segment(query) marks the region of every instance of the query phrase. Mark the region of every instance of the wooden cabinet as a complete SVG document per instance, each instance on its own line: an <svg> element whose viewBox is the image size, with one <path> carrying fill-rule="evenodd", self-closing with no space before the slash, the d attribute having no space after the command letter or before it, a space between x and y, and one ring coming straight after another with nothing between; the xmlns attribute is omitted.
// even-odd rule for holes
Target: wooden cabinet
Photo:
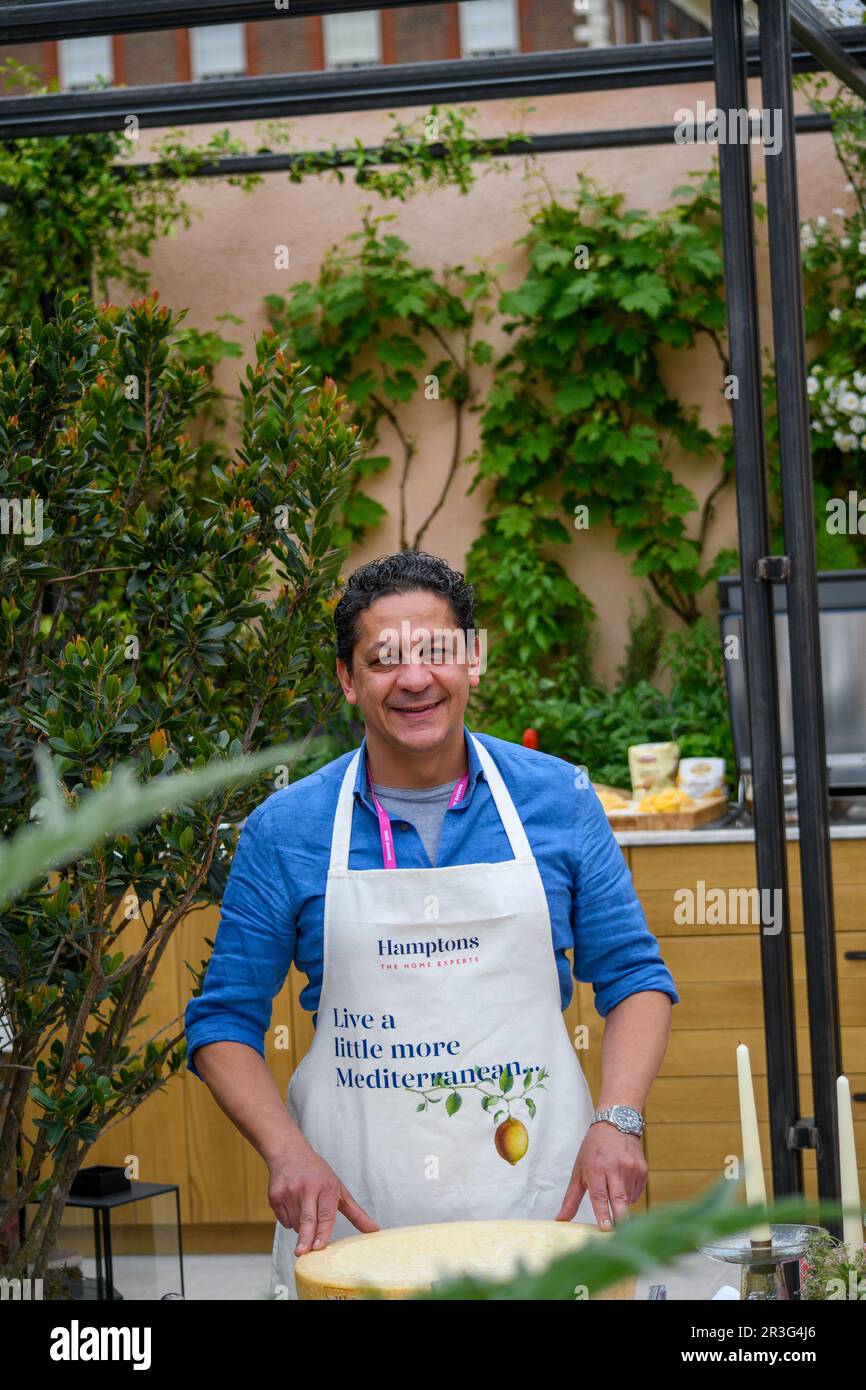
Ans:
<svg viewBox="0 0 866 1390"><path fill-rule="evenodd" d="M647 1191L635 1210L684 1199L714 1182L740 1149L735 1053L739 1041L750 1044L759 1116L768 1113L758 928L747 923L682 925L674 920L676 890L688 887L738 889L754 885L754 849L751 843L708 844L696 838L694 844L629 847L623 850L650 924L682 998L673 1010L672 1033L665 1060L648 1098L645 1146L651 1167ZM136 1159L139 1178L180 1183L186 1250L269 1250L274 1221L267 1199L267 1173L264 1163L217 1106L204 1084L186 1071L93 1146L88 1162L124 1163ZM866 840L832 842L844 1064L854 1091L866 1091L866 961L845 961L846 950L866 950ZM198 962L207 955L206 937L213 938L219 919L218 907L190 914L168 946L148 1002L150 1032L182 1016L191 986L185 961ZM298 1005L303 982L293 970L276 1000L266 1044L267 1058L281 1095L313 1036L311 1016ZM811 1089L797 846L790 843L789 864L793 911L795 980L802 1114L810 1114ZM596 1100L599 1092L603 1021L594 1008L592 985L578 984L564 1020L571 1036L587 1040L579 1055ZM866 1165L866 1103L854 1108L858 1152ZM808 1192L816 1194L814 1153L804 1152ZM767 1123L761 1129L765 1158L770 1159ZM861 1189L866 1192L866 1168L860 1172ZM125 1219L135 1225L135 1206Z"/></svg>
<svg viewBox="0 0 866 1390"><path fill-rule="evenodd" d="M767 1084L758 926L746 921L684 924L675 920L679 890L703 891L747 889L756 884L753 843L701 843L697 835L693 844L631 846L623 849L650 925L682 999L673 1009L671 1038L664 1062L648 1098L645 1143L650 1169L647 1193L649 1207L687 1198L716 1180L741 1149L736 1074L736 1045L747 1042L751 1053L759 1118L767 1115ZM843 1062L853 1092L866 1092L866 960L845 960L846 951L866 952L866 839L832 841L832 851ZM788 858L791 904L798 1064L802 1115L813 1113L798 845L789 841ZM594 1009L591 985L578 987L580 1017L589 1029L586 1069L595 1094L600 1080L600 1045L604 1025ZM861 1164L861 1189L866 1191L866 1102L855 1103L855 1133ZM803 1151L807 1194L817 1196L815 1154ZM768 1166L770 1151L768 1124L762 1124L762 1149ZM768 1193L773 1186L767 1165Z"/></svg>

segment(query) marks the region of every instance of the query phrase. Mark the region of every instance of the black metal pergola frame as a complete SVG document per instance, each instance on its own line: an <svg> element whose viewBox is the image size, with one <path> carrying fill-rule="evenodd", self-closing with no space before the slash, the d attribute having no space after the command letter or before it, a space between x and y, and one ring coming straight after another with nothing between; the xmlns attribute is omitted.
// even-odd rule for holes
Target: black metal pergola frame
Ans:
<svg viewBox="0 0 866 1390"><path fill-rule="evenodd" d="M714 80L718 110L748 110L747 78L761 75L763 106L781 117L781 149L765 160L785 556L771 557L756 278L750 144L719 143L725 275L731 368L740 389L731 401L744 614L744 658L749 707L758 889L782 891L783 921L779 934L760 933L773 1179L776 1196L803 1191L802 1150L816 1149L820 1201L836 1202L840 1195L836 1081L842 1067L830 846L796 166L795 132L830 128L827 118L793 116L792 72L826 70L866 99L866 29L856 25L828 30L808 0L759 0L760 34L745 36L741 0L712 0L712 38L706 39L340 71L10 98L0 101L0 138L121 129L130 112L149 127L492 99ZM283 21L336 11L370 9L370 0L295 0L279 11L272 0L42 0L0 6L0 47L42 39L187 27L239 19ZM803 677L792 682L792 696L814 1117L800 1111L772 583L786 583L790 646ZM527 136L508 147L514 154L670 141L673 127L656 126ZM297 156L280 154L216 160L202 172L217 175L248 169L285 169ZM379 0L378 9L405 7L405 0ZM835 1217L824 1222L837 1235L841 1225Z"/></svg>
<svg viewBox="0 0 866 1390"><path fill-rule="evenodd" d="M312 114L488 100L711 81L715 70L712 38L613 47L517 54L504 57L387 65L369 69L295 73L6 98L0 101L0 138L123 129L125 117L134 114L140 127L308 116ZM283 22L347 8L366 9L370 4L290 0L290 9L275 11L273 0L139 0L50 0L6 5L0 0L0 47L50 36L59 39L85 35L187 27L235 19ZM831 70L856 90L866 61L866 28L846 25L828 33L807 0L789 0L792 31L801 46L792 51L793 71ZM743 41L747 74L756 77L762 68L758 36L750 35ZM642 143L639 130L581 133L584 140L596 135L610 137L610 143ZM406 8L406 0L381 0L379 9ZM440 0L412 0L426 6Z"/></svg>

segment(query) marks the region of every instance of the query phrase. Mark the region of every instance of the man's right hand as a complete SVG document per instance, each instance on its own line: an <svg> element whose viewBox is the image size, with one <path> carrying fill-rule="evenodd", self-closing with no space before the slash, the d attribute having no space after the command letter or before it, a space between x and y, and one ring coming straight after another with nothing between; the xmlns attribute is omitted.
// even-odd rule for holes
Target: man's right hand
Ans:
<svg viewBox="0 0 866 1390"><path fill-rule="evenodd" d="M293 1253L298 1256L312 1249L323 1249L329 1241L337 1212L341 1211L358 1230L366 1233L379 1230L378 1225L355 1200L325 1160L306 1143L303 1148L281 1157L269 1165L269 1204L282 1225L298 1232L298 1239Z"/></svg>

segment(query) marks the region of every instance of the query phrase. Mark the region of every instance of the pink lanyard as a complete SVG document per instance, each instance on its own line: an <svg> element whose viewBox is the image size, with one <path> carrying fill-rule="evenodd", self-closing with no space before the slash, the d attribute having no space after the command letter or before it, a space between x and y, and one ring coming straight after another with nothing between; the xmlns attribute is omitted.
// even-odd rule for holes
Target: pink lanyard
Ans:
<svg viewBox="0 0 866 1390"><path fill-rule="evenodd" d="M387 812L380 802L373 790L368 769L367 771L367 783L378 815L384 869L393 869L397 868L395 856L391 822ZM453 789L448 806L449 811L464 796L469 780L468 773L459 779Z"/></svg>

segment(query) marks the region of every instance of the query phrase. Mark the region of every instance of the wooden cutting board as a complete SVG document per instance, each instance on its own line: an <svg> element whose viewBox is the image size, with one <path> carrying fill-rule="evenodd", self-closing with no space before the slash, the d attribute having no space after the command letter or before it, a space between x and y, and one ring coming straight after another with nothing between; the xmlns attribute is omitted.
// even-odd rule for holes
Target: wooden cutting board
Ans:
<svg viewBox="0 0 866 1390"><path fill-rule="evenodd" d="M662 812L642 812L636 809L609 810L605 813L613 830L672 830L691 829L723 816L728 807L728 799L726 795L695 798L695 805L678 811ZM604 787L604 790L616 791L625 796L629 794L622 789Z"/></svg>

